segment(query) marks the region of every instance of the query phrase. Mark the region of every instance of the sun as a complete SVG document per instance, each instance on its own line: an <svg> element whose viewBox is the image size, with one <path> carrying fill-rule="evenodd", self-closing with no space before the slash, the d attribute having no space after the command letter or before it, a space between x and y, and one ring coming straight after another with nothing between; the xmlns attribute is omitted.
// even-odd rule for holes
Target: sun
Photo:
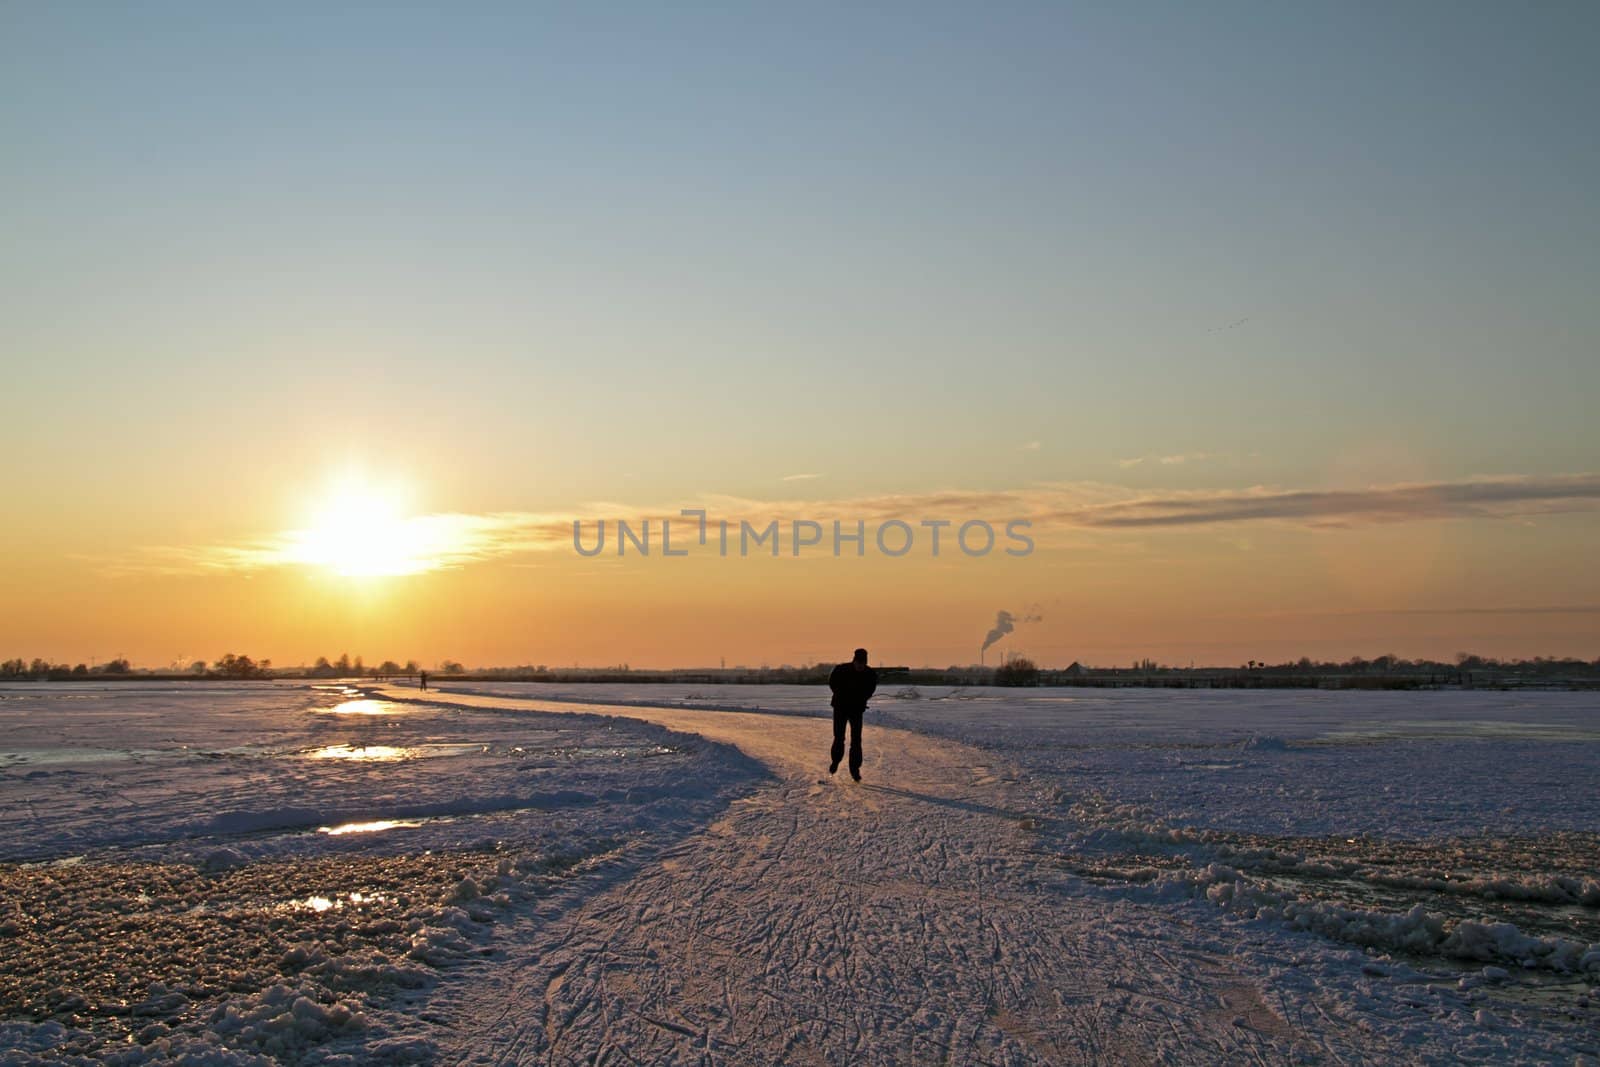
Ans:
<svg viewBox="0 0 1600 1067"><path fill-rule="evenodd" d="M320 505L315 508L310 525L291 534L294 561L313 566L319 566L348 577L377 577L415 574L435 567L436 546L431 544L427 524L404 514L404 494L393 488L381 487L354 479L345 479L331 488Z"/></svg>

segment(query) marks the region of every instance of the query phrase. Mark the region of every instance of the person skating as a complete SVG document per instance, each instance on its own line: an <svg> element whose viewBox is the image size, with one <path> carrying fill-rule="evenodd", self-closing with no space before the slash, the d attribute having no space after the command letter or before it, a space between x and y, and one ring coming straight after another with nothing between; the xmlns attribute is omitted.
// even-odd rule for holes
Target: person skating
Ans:
<svg viewBox="0 0 1600 1067"><path fill-rule="evenodd" d="M849 771L855 781L861 781L862 748L861 737L863 718L867 703L875 691L877 678L876 671L868 665L868 651L858 647L851 662L840 664L833 669L829 678L829 685L832 692L833 736L829 774L835 774L845 750L845 731L848 724L850 734Z"/></svg>

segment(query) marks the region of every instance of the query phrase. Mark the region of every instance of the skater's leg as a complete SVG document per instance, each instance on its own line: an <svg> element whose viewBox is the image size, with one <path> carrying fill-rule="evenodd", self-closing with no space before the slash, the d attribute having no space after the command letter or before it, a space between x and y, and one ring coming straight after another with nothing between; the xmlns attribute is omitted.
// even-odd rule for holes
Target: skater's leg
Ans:
<svg viewBox="0 0 1600 1067"><path fill-rule="evenodd" d="M831 761L829 769L830 774L835 773L845 750L845 732L847 716L837 708L833 714L833 740L831 750Z"/></svg>
<svg viewBox="0 0 1600 1067"><path fill-rule="evenodd" d="M858 710L849 715L850 737L849 766L852 777L859 780L863 756L861 737L864 711Z"/></svg>

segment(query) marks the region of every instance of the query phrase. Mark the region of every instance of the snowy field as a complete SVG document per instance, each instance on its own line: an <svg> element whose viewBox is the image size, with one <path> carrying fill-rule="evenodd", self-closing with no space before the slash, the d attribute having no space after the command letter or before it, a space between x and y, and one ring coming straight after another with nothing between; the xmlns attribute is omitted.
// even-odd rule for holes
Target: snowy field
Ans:
<svg viewBox="0 0 1600 1067"><path fill-rule="evenodd" d="M466 684L428 695L325 685L133 684L0 686L0 1051L19 1062L194 1057L215 1062L455 1059L438 1030L472 1017L470 988L511 990L512 960L538 960L548 925L645 878L741 803L753 828L782 823L817 785L783 760L825 762L825 690L813 687ZM1124 1058L1179 1058L1250 1035L1256 1056L1575 1061L1600 1049L1600 696L1579 693L921 689L886 685L868 715L868 779L882 834L926 835L915 806L943 805L948 837L906 855L944 879L964 846L1015 893L1028 923L1093 915L1108 959L1147 941L1178 961L1205 956L1257 977L1249 1008L1187 1038L1136 1026L1138 1005L1095 994L1092 1015L1126 1013L1135 1043ZM1043 1025L1087 1027L1054 978L1055 1009L1029 990L1033 1044L1013 1042L992 991L971 1032L921 1027L954 1062L1057 1062L1066 1053L1036 1053ZM645 1031L703 1037L700 1062L741 1062L715 1050L710 1023ZM1297 1002L1313 1003L1333 1037L1298 1038ZM852 1056L912 1063L856 1027ZM908 785L915 775L964 775L960 791ZM1149 960L1104 976L1107 989L1131 989ZM548 1021L522 1048L559 1060ZM915 758L882 727L900 727L928 738ZM695 736L720 715L738 749ZM1162 994L1173 1004L1210 995L1199 981ZM671 707L675 730L625 717ZM924 960L898 981L941 985ZM998 812L1014 838L982 840ZM827 1060L829 1024L808 1021ZM662 921L644 898L637 923ZM752 865L729 854L729 879ZM601 1028L626 1051L628 1030ZM1060 932L1028 926L1036 943Z"/></svg>

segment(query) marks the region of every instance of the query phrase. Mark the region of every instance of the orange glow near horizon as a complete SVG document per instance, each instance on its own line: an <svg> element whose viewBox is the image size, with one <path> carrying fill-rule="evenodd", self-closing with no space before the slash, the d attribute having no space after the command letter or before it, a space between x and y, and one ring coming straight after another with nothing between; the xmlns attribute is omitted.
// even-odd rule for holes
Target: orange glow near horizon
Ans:
<svg viewBox="0 0 1600 1067"><path fill-rule="evenodd" d="M1408 496L1382 486L1318 500L1347 513L1234 520L1239 507L1298 507L1298 497L1259 490L1144 494L1099 484L898 497L712 498L711 517L870 516L869 529L889 515L1036 515L1032 555L969 558L949 547L938 559L921 549L903 558L818 547L804 555L717 556L715 535L700 549L692 520L673 518L673 543L690 558L663 557L660 520L679 505L571 504L573 511L425 511L420 479L349 471L282 493L282 515L298 525L145 551L107 527L105 556L69 555L42 544L31 549L33 562L2 575L8 612L0 613L0 656L89 664L125 656L137 667L178 668L231 651L287 667L341 654L433 664L670 667L782 665L843 660L857 645L870 648L876 662L939 667L970 664L999 609L1028 617L992 654L1021 653L1047 666L1124 664L1138 659L1217 665L1383 655L1450 659L1460 651L1496 656L1573 655L1591 660L1600 648L1600 588L1558 562L1581 557L1594 538L1594 513L1475 514L1436 518L1436 497L1524 489L1526 482L1491 481ZM572 547L572 517L586 515L586 543L593 543L596 514L655 519L653 553L617 555L615 526L604 554L582 557ZM1588 484L1559 479L1533 486L1543 494L1589 492ZM1419 513L1365 522L1363 508L1397 508L1396 499ZM1198 507L1222 514L1202 522L1167 524Z"/></svg>

